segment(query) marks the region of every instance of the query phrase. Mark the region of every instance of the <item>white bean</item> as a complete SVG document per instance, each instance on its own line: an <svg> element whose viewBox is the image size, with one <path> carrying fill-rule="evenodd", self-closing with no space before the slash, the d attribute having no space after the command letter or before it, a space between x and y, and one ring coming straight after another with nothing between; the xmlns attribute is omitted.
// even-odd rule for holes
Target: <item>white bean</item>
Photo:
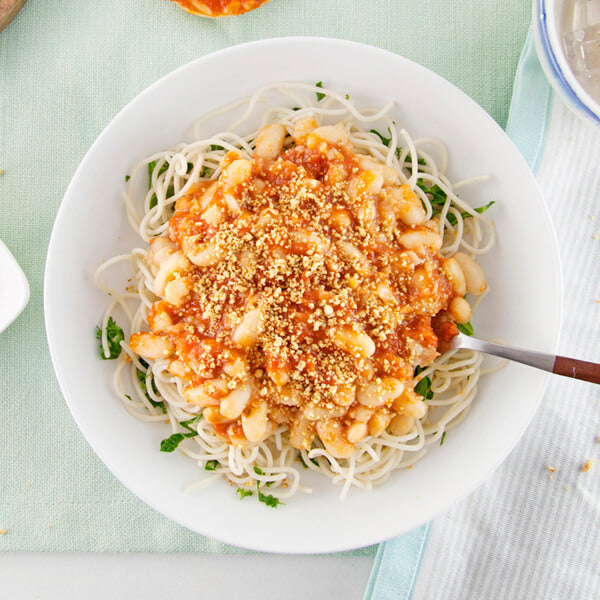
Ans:
<svg viewBox="0 0 600 600"><path fill-rule="evenodd" d="M256 442L260 441L267 434L267 406L265 402L259 401L254 404L247 413L242 413L242 426L244 434L249 441Z"/></svg>
<svg viewBox="0 0 600 600"><path fill-rule="evenodd" d="M294 125L293 136L297 142L303 142L306 138L308 134L317 128L317 124L313 117L306 117L298 120Z"/></svg>
<svg viewBox="0 0 600 600"><path fill-rule="evenodd" d="M466 292L466 282L464 274L457 261L453 258L445 258L442 263L443 270L451 284L455 293L460 296L463 296Z"/></svg>
<svg viewBox="0 0 600 600"><path fill-rule="evenodd" d="M266 126L262 129L257 136L255 141L256 143L255 151L256 155L262 158L275 159L281 153L286 133L284 126L278 123L277 123Z"/></svg>
<svg viewBox="0 0 600 600"><path fill-rule="evenodd" d="M300 416L290 423L290 442L292 446L298 449L308 449L311 447L315 434L314 427L314 423L313 423L301 416Z"/></svg>
<svg viewBox="0 0 600 600"><path fill-rule="evenodd" d="M316 129L308 136L307 145L312 148L317 146L324 141L333 145L346 147L349 146L349 137L348 132L342 124L338 123L337 125L331 126L322 126Z"/></svg>
<svg viewBox="0 0 600 600"><path fill-rule="evenodd" d="M462 252L458 252L453 255L453 257L459 265L464 275L468 292L474 295L478 295L484 292L487 288L485 277L483 270L470 256Z"/></svg>
<svg viewBox="0 0 600 600"><path fill-rule="evenodd" d="M408 185L390 188L387 196L391 201L398 218L404 223L411 226L424 224L426 220L426 213L420 200Z"/></svg>
<svg viewBox="0 0 600 600"><path fill-rule="evenodd" d="M177 306L181 306L184 302L187 295L190 289L190 283L187 277L179 277L174 279L173 279L166 284L164 288L164 298L171 304Z"/></svg>
<svg viewBox="0 0 600 600"><path fill-rule="evenodd" d="M368 423L369 434L372 436L378 435L384 431L390 423L392 416L388 413L381 410L375 413L371 418Z"/></svg>
<svg viewBox="0 0 600 600"><path fill-rule="evenodd" d="M249 311L245 314L241 322L236 329L232 338L235 344L244 347L249 347L255 345L262 331L264 324L264 315L261 309L256 308Z"/></svg>
<svg viewBox="0 0 600 600"><path fill-rule="evenodd" d="M405 414L401 414L395 416L390 423L389 428L390 433L396 436L402 436L407 434L411 431L414 426L415 419L411 416Z"/></svg>
<svg viewBox="0 0 600 600"><path fill-rule="evenodd" d="M356 422L349 427L347 431L346 436L347 440L352 444L356 444L363 439L368 435L368 427L367 423L361 422Z"/></svg>
<svg viewBox="0 0 600 600"><path fill-rule="evenodd" d="M428 229L420 229L403 233L398 238L399 243L408 249L412 249L416 250L425 247L430 247L438 251L442 245L442 239L440 235Z"/></svg>
<svg viewBox="0 0 600 600"><path fill-rule="evenodd" d="M399 379L392 377L384 377L372 380L360 389L357 394L357 398L360 404L369 407L378 407L388 403L401 395L404 390L404 385Z"/></svg>
<svg viewBox="0 0 600 600"><path fill-rule="evenodd" d="M167 337L151 333L143 332L132 334L130 340L130 347L135 353L147 359L156 360L170 356L175 350L175 345Z"/></svg>
<svg viewBox="0 0 600 600"><path fill-rule="evenodd" d="M222 399L220 403L220 412L225 417L232 420L240 416L249 402L251 393L250 386L246 384L235 389Z"/></svg>
<svg viewBox="0 0 600 600"><path fill-rule="evenodd" d="M371 338L364 331L356 331L349 327L341 329L336 329L333 333L333 341L339 348L352 355L367 358L373 355L376 349L375 344Z"/></svg>
<svg viewBox="0 0 600 600"><path fill-rule="evenodd" d="M452 299L450 304L449 309L450 314L456 323L462 324L467 323L470 319L472 314L472 310L470 304L461 296L457 296Z"/></svg>
<svg viewBox="0 0 600 600"><path fill-rule="evenodd" d="M206 244L195 246L188 255L189 260L194 264L198 266L213 266L220 262L222 258L222 254L216 243L211 242Z"/></svg>
<svg viewBox="0 0 600 600"><path fill-rule="evenodd" d="M159 296L164 296L166 281L173 276L175 272L190 264L181 252L177 251L171 253L162 260L159 265L159 268L154 280L154 292Z"/></svg>
<svg viewBox="0 0 600 600"><path fill-rule="evenodd" d="M317 422L317 432L323 443L327 451L335 458L348 458L354 451L354 445L345 440L342 435L340 423L328 420Z"/></svg>

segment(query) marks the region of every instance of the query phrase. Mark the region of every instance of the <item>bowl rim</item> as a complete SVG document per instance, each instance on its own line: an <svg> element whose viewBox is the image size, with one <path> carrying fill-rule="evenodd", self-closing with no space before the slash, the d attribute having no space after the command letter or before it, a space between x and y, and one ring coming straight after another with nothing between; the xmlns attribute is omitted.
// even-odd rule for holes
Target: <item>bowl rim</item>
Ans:
<svg viewBox="0 0 600 600"><path fill-rule="evenodd" d="M546 0L534 0L532 5L533 13L533 29L535 46L543 69L550 83L568 105L576 111L578 115L583 116L600 125L600 106L585 90L577 80L571 70L562 52L557 52L553 43L552 39L558 35L555 30L554 5Z"/></svg>
<svg viewBox="0 0 600 600"><path fill-rule="evenodd" d="M179 515L174 515L172 511L166 511L157 500L151 500L139 491L139 486L126 481L114 464L107 460L103 451L99 450L88 436L88 432L80 423L80 412L75 410L67 398L67 388L55 346L56 337L49 309L52 305L50 289L50 259L57 243L56 232L65 215L64 202L75 186L74 182L82 169L83 165L94 150L106 136L113 123L165 81L213 57L222 57L243 49L267 46L279 43L332 43L393 56L442 81L468 102L476 113L485 116L491 128L503 134L512 145L519 162L526 166L526 162L505 132L479 104L456 86L430 69L402 56L376 46L336 38L312 36L292 36L271 38L239 44L205 55L176 68L147 87L125 105L117 115L112 118L90 147L78 166L66 191L55 221L50 240L44 274L44 311L47 338L53 365L63 395L80 430L96 454L119 481L146 504L170 520L194 531L198 531ZM300 554L336 552L354 549L381 542L403 532L392 532L383 537L376 532L364 537L360 543L343 541L328 542L324 547L313 542L283 549L265 540L249 542L234 540L228 534L203 531L201 534L236 546L259 551ZM538 386L537 400L518 431L514 432L498 460L488 465L484 474L457 493L453 493L443 509L437 509L413 526L419 526L435 517L472 493L501 465L524 434L540 404L549 380L549 374L544 374ZM547 224L552 243L550 255L556 280L555 296L556 308L553 325L556 329L553 337L552 350L557 349L563 314L562 289L562 274L556 234L547 208L543 213L543 221ZM538 190L540 199L543 197L531 172L530 178Z"/></svg>

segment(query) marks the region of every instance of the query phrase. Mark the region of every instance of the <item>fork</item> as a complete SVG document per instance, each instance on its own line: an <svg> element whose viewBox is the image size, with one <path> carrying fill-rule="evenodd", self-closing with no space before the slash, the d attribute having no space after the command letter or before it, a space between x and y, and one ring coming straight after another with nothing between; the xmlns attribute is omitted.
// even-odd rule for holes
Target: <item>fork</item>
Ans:
<svg viewBox="0 0 600 600"><path fill-rule="evenodd" d="M459 332L450 342L449 349L470 349L524 364L546 371L568 377L600 384L600 364L562 356L524 349L482 340Z"/></svg>

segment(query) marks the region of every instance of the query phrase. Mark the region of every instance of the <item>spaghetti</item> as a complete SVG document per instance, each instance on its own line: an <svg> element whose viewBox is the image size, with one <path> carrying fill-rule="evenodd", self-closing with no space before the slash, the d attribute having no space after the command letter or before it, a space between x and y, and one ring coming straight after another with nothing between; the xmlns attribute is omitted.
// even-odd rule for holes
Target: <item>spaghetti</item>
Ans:
<svg viewBox="0 0 600 600"><path fill-rule="evenodd" d="M451 184L445 175L448 160L444 146L432 139L413 140L403 128L398 132L388 114L390 109L358 111L348 97L323 87L296 83L267 86L249 98L205 117L196 126L197 133L214 117L244 110L230 130L150 156L134 168L124 198L129 223L150 246L106 261L96 273L96 284L112 297L99 331L104 358L112 354L110 331L117 306L128 322L129 344L122 341L113 380L115 390L132 416L149 421L169 420L173 434L162 443L164 452L178 448L211 474L189 489L223 476L237 486L241 497L254 492L271 507L297 492L303 467L321 473L341 485L343 498L352 484L367 489L386 480L393 470L411 465L465 417L477 389L482 357L469 350L451 350L433 360L438 338L450 338L458 323L468 330L471 308L463 296L467 292L482 297L487 285L474 257L490 250L494 240L494 227L482 213L493 203L475 210L456 195L455 190L480 179ZM121 261L131 262L133 287L123 294L108 288L99 281L104 270ZM265 99L269 100L261 127L241 135ZM284 276L286 281L273 288L270 278ZM150 185L143 192L141 177L147 171ZM384 123L385 133L364 127ZM312 355L303 342L310 338ZM307 356L317 361L307 368ZM287 343L295 352L280 350Z"/></svg>

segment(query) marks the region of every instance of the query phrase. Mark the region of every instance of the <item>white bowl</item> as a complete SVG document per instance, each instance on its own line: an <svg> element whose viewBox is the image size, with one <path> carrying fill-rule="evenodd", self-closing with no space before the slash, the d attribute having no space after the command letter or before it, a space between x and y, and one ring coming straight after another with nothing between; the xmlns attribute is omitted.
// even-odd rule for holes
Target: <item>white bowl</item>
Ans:
<svg viewBox="0 0 600 600"><path fill-rule="evenodd" d="M447 435L443 447L437 446L410 470L397 471L387 482L371 492L353 489L343 503L339 499L340 488L309 472L306 477L314 489L311 495L300 494L276 510L248 500L241 501L224 481L186 495L182 490L203 475L193 461L181 455L159 453L159 445L167 426L140 422L129 415L111 391L112 364L99 360L94 332L108 301L93 285L92 275L102 261L142 243L128 227L121 198L126 173L139 159L184 140L191 141L191 126L198 117L228 102L250 94L263 84L285 80L312 82L323 80L328 87L349 93L357 105L383 105L392 98L397 104L391 113L398 124L416 136L434 136L445 142L450 152L449 175L453 181L484 173L490 174L490 181L464 189L463 196L478 206L493 199L498 242L485 261L491 291L475 318L476 333L544 351L553 351L559 330L561 310L561 283L557 249L551 223L534 178L513 143L485 111L453 85L427 69L384 50L340 40L313 38L282 38L236 46L193 61L156 82L126 106L104 130L83 159L65 195L52 232L45 273L45 318L50 349L59 384L78 426L103 462L131 491L162 514L196 532L239 546L265 551L306 553L339 551L368 545L396 536L427 521L470 493L500 464L524 432L541 399L548 376L530 368L513 365L483 379L472 410L462 424Z"/></svg>

